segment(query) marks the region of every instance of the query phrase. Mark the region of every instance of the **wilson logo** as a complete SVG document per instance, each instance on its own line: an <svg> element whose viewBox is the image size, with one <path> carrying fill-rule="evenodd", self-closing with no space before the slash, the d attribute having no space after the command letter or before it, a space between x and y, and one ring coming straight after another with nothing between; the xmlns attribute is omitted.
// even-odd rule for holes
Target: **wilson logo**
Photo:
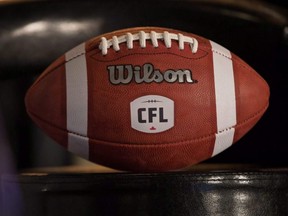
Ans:
<svg viewBox="0 0 288 216"><path fill-rule="evenodd" d="M148 96L143 96L136 99L130 103L131 123L131 127L136 130L146 133L157 133L165 131L173 127L174 125L174 101L168 98L162 96L156 95L146 95Z"/></svg>
<svg viewBox="0 0 288 216"><path fill-rule="evenodd" d="M155 69L153 65L149 63L145 63L142 67L138 66L128 65L116 65L108 66L107 68L109 75L109 79L111 83L116 85L123 84L128 84L134 81L139 84L140 83L150 83L154 82L159 83L165 81L169 83L176 83L174 82L183 83L196 83L197 81L192 78L192 72L187 69L181 69L175 70L171 69L164 71L160 71L159 69Z"/></svg>

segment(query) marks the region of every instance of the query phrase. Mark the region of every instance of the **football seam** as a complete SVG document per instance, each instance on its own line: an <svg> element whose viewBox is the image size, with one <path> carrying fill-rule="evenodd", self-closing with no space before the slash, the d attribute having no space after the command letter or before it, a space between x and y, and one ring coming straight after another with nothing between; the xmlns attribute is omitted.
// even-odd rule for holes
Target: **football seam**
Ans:
<svg viewBox="0 0 288 216"><path fill-rule="evenodd" d="M53 70L63 65L64 65L69 62L89 52L82 52L78 54L77 55L72 57L72 58L67 59L69 60L64 60L66 61L53 69Z"/></svg>
<svg viewBox="0 0 288 216"><path fill-rule="evenodd" d="M238 59L237 58L233 59L232 58L217 50L213 49L210 48L212 52L213 52L224 57L229 59L233 62L237 62L241 67L246 69L254 73L250 73L252 74L265 83L267 87L268 90L269 88L269 87L265 80L253 69L252 68L247 66L244 64ZM63 63L56 66L47 71L45 75L43 76L33 84L29 90L30 91L31 90L42 80L56 69L77 58L85 54L91 53L95 49L91 49L91 50L81 53L71 58L67 61L65 60ZM203 56L195 59L193 60L198 60L207 56L208 54L206 50L201 49L201 50L207 53ZM194 59L175 54L171 53L166 53L164 52L163 54L172 54L183 58L190 59ZM102 61L97 59L92 56L94 55L90 55L91 58L97 61L101 62L105 62L107 61ZM115 61L123 57L119 57L119 58L111 60L109 61ZM123 56L124 57L131 55L138 55L136 54L131 54ZM152 53L151 53L150 55L157 55ZM203 47L207 48L209 47L205 46ZM163 53L156 53L158 54L162 54ZM98 51L99 53L101 52L99 51Z"/></svg>
<svg viewBox="0 0 288 216"><path fill-rule="evenodd" d="M29 91L30 91L35 87L39 84L38 83L44 79L51 73L60 67L73 60L83 55L87 54L88 56L88 53L90 57L96 61L101 62L112 62L127 56L134 55L138 55L142 53L129 54L121 57L119 57L116 59L103 61L95 58L92 56L101 53L101 51L96 51L98 52L94 54L90 54L95 49L90 49L92 50L86 50L86 52L82 52L73 57L68 59L67 61L65 58L64 62L59 64L52 68L48 71L42 76L38 77L41 79L37 79L34 84L30 87ZM208 52L199 48L199 50L202 50L206 54L202 56L197 58L192 58L186 57L172 53L167 52L157 53L153 53L147 54L149 55L168 54L169 54L181 57L186 59L190 59L197 60L201 59L207 56L208 54ZM55 60L55 62L60 58L62 57L62 56ZM142 55L147 55L143 53Z"/></svg>
<svg viewBox="0 0 288 216"><path fill-rule="evenodd" d="M243 125L248 121L253 118L258 116L258 114L262 113L263 110L267 109L269 102L268 102L266 106L262 109L247 119L243 121L238 124L212 134L210 134L199 137L189 140L185 140L174 142L167 143L163 144L159 143L147 144L144 145L168 145L194 141L205 139L206 139L217 134L220 134L226 131L236 127L241 127L241 125ZM66 60L61 64L51 69L43 76L31 87L34 87L42 80L56 69L77 58L81 56L92 52L95 49L93 49L86 52L84 52L77 55L73 57L68 60ZM45 122L49 125L59 129L60 130L83 137L87 138L89 138L84 135L71 131L64 129L52 124L49 122L41 118L35 114L30 112L33 116L42 121ZM252 74L266 83L266 81L256 72L252 69L253 68L248 67L236 58L237 59L233 58L234 62L239 64L239 66L253 72ZM210 50L215 53L231 60L232 60L232 58L217 50L213 49ZM103 142L114 143L110 141L100 140L91 139L93 140ZM168 54L172 54L181 57L189 59L191 59L192 58L183 57L183 56L171 53L166 53ZM199 58L195 59L195 60L203 58L209 54L205 51L206 53L205 55ZM97 61L102 61L97 59L96 59L92 56L90 57ZM130 146L134 145L138 145L133 143L134 144L125 144ZM149 55L156 55L156 54L152 53ZM134 54L129 54L132 55L137 55L138 53ZM110 60L112 61L117 60L117 59L113 59L115 60ZM119 57L118 59L119 59L123 57ZM266 84L268 88L270 87ZM165 52L162 54L166 54Z"/></svg>
<svg viewBox="0 0 288 216"><path fill-rule="evenodd" d="M221 52L217 50L213 49L211 49L211 51L222 56L227 58L231 60L233 59L229 56L228 56Z"/></svg>
<svg viewBox="0 0 288 216"><path fill-rule="evenodd" d="M239 66L249 71L249 72L253 72L251 74L259 79L263 82L264 82L267 88L268 90L269 88L269 87L265 79L258 74L254 69L247 65L242 62L243 60L239 58L239 57L235 55L235 58L230 57L219 51L214 49L211 49L211 51L226 58L227 58L233 62L238 63ZM269 95L269 92L265 92L268 93Z"/></svg>
<svg viewBox="0 0 288 216"><path fill-rule="evenodd" d="M167 52L151 53L133 53L122 56L111 60L101 60L94 57L94 55L98 54L100 53L94 53L96 54L89 56L93 59L99 62L111 62L116 61L120 59L128 56L141 55L157 55L168 54L183 58L187 59L198 60L203 58L207 56L208 55L207 51L203 50L202 51L206 53L202 56L197 58L191 58L187 57L172 53ZM103 58L107 58L109 57L105 57ZM193 55L195 55L194 53Z"/></svg>
<svg viewBox="0 0 288 216"><path fill-rule="evenodd" d="M93 139L79 133L78 133L61 128L41 118L37 115L33 113L28 111L30 115L34 116L34 117L43 122L57 129L65 132L68 133L74 134L78 136L82 137L86 139L87 138L90 140L98 142L102 142L109 145L117 145L133 147L133 146L138 147L148 146L152 146L159 145L157 146L173 145L177 145L181 143L193 142L201 140L204 140L214 136L230 130L234 128L237 129L235 128L243 127L246 123L251 121L264 113L264 111L268 108L269 102L267 102L265 106L261 109L252 115L248 118L233 126L231 126L215 133L211 134L203 135L203 136L187 140L182 140L174 142L158 143L145 144L137 143L118 143L110 141L101 140Z"/></svg>

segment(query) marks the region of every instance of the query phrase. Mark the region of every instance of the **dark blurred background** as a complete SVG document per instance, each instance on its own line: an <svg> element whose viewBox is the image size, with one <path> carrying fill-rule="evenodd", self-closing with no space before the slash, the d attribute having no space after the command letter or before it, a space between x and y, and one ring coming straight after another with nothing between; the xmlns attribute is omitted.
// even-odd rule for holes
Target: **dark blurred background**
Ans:
<svg viewBox="0 0 288 216"><path fill-rule="evenodd" d="M208 38L224 46L239 56L259 72L269 84L271 89L271 103L270 108L258 124L240 141L224 152L204 163L256 164L267 167L282 166L288 166L288 146L285 138L288 119L288 84L288 24L287 1L225 0L201 0L131 1L106 1L1 1L0 3L0 114L3 127L0 127L0 138L5 136L7 142L0 140L0 150L4 145L10 150L16 164L16 169L20 170L33 167L54 166L77 164L80 160L64 150L37 128L27 116L24 105L25 92L35 79L51 62L71 48L88 39L103 33L118 29L139 26L162 26L191 32ZM1 156L0 163L6 163Z"/></svg>

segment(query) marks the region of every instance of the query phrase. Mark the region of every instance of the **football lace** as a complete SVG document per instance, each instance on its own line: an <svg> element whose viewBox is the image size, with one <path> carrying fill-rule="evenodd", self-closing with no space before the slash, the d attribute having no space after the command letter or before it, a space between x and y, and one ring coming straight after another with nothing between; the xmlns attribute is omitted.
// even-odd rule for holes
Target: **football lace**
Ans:
<svg viewBox="0 0 288 216"><path fill-rule="evenodd" d="M172 43L172 39L178 41L178 45L180 50L184 50L184 43L188 43L190 46L192 53L196 53L198 48L198 41L194 38L186 36L180 33L176 34L165 31L162 33L158 33L152 30L149 34L143 31L139 31L141 32L134 34L128 33L124 35L118 37L113 35L112 39L107 39L106 37L102 37L101 40L99 47L102 53L102 55L107 55L108 51L108 49L112 47L115 51L119 51L120 49L120 44L122 43L126 43L128 49L133 49L133 41L134 41L138 40L141 48L145 48L146 46L146 42L147 40L151 40L153 47L158 47L158 40L163 40L165 45L167 48L171 48Z"/></svg>

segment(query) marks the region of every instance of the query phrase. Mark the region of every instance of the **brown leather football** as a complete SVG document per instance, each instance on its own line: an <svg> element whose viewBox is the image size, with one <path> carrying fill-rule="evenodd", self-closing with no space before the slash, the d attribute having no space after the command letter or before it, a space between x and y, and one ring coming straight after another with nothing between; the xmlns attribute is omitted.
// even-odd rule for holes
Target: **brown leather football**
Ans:
<svg viewBox="0 0 288 216"><path fill-rule="evenodd" d="M152 27L141 27L121 30L101 35L79 45L66 53L49 66L35 82L27 93L25 101L28 113L38 126L60 144L70 151L91 161L121 170L142 171L160 171L181 169L214 156L232 145L251 129L263 115L269 104L269 88L265 80L245 62L225 48L216 43L193 34L171 29Z"/></svg>

